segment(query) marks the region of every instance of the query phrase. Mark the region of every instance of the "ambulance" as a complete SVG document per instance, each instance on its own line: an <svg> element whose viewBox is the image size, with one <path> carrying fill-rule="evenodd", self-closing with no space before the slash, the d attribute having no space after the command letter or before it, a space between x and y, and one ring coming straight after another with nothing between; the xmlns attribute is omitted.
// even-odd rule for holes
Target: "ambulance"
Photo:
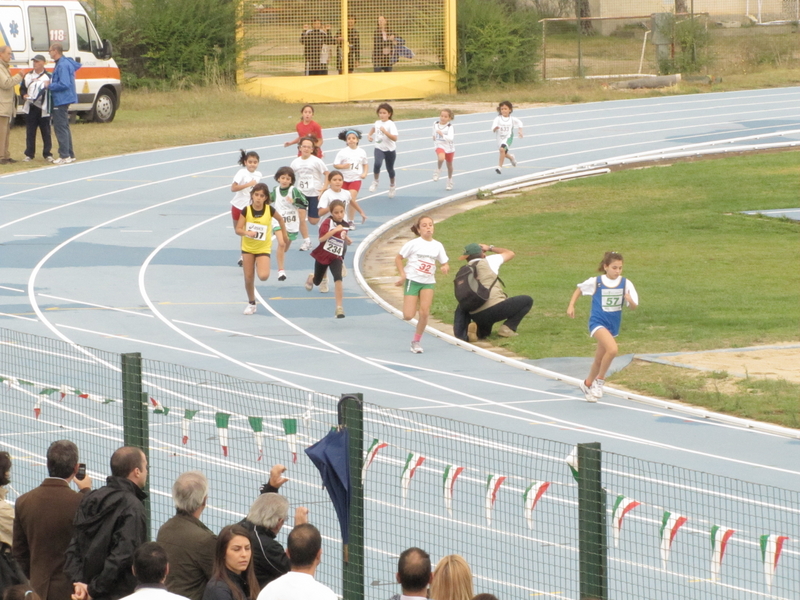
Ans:
<svg viewBox="0 0 800 600"><path fill-rule="evenodd" d="M47 59L46 69L51 72L55 64L50 61L48 52L50 44L58 42L62 45L64 54L82 65L75 75L78 103L70 105L70 112L88 120L106 123L113 120L120 103L121 85L119 68L113 59L111 45L107 40L101 41L86 11L78 0L0 0L0 32L2 36L2 45L8 45L12 50L11 73L25 73L32 68L32 58L39 53ZM22 106L22 98L17 98L18 106Z"/></svg>

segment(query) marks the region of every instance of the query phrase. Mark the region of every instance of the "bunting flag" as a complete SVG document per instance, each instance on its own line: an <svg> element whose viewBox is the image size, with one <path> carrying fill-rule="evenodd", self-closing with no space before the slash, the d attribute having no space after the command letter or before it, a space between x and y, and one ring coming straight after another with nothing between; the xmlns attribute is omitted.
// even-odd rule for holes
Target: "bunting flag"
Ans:
<svg viewBox="0 0 800 600"><path fill-rule="evenodd" d="M6 377L7 376L4 376L0 377L0 382L9 387L15 387L19 386L19 382L20 381L15 378L10 376Z"/></svg>
<svg viewBox="0 0 800 600"><path fill-rule="evenodd" d="M41 398L37 398L35 405L33 410L34 410L35 419L38 420L41 414Z"/></svg>
<svg viewBox="0 0 800 600"><path fill-rule="evenodd" d="M421 466L426 458L413 452L410 452L407 457L404 467L401 480L402 502L403 506L405 506L410 482L419 466Z"/></svg>
<svg viewBox="0 0 800 600"><path fill-rule="evenodd" d="M83 394L79 397L85 398L97 403L102 404L106 404L115 402L115 400L107 398L94 394ZM165 409L164 415L169 411L169 409Z"/></svg>
<svg viewBox="0 0 800 600"><path fill-rule="evenodd" d="M579 475L578 452L577 445L570 453L565 460L570 469L573 476L576 482L579 481Z"/></svg>
<svg viewBox="0 0 800 600"><path fill-rule="evenodd" d="M489 475L487 479L487 488L485 502L487 525L491 527L493 510L499 488L506 479L506 476L493 475Z"/></svg>
<svg viewBox="0 0 800 600"><path fill-rule="evenodd" d="M197 410L193 410L185 409L183 418L181 422L182 437L182 441L183 445L187 444L189 440L189 426L194 417L199 411Z"/></svg>
<svg viewBox="0 0 800 600"><path fill-rule="evenodd" d="M388 447L388 444L379 440L380 439L375 438L366 453L362 469L362 486L365 479L367 471L376 456L381 449Z"/></svg>
<svg viewBox="0 0 800 600"><path fill-rule="evenodd" d="M683 516L665 511L663 515L661 529L660 527L661 544L660 549L663 567L666 570L667 563L669 558L671 547L679 528L687 522L687 518Z"/></svg>
<svg viewBox="0 0 800 600"><path fill-rule="evenodd" d="M760 536L760 543L765 576L768 590L771 590L772 583L784 544L789 540L789 536L784 536L772 534L768 534Z"/></svg>
<svg viewBox="0 0 800 600"><path fill-rule="evenodd" d="M526 489L523 495L524 505L524 516L528 524L529 529L533 529L533 511L540 498L541 498L549 487L550 482L537 482L533 481Z"/></svg>
<svg viewBox="0 0 800 600"><path fill-rule="evenodd" d="M714 524L711 530L710 537L712 548L711 571L711 577L712 581L718 581L726 548L728 542L735 532L733 529L725 528Z"/></svg>
<svg viewBox="0 0 800 600"><path fill-rule="evenodd" d="M39 396L50 396L58 392L62 402L67 394L90 400L97 403L106 404L116 402L116 400L95 394L85 393L80 390L71 387L65 384L58 387L43 387L38 393ZM36 383L20 379L10 376L0 376L0 382L11 388L22 389L22 386L38 387L45 384ZM39 400L36 404L40 404Z"/></svg>
<svg viewBox="0 0 800 600"><path fill-rule="evenodd" d="M248 420L253 431L258 451L258 456L257 461L261 461L263 457L263 419L260 417L248 417Z"/></svg>
<svg viewBox="0 0 800 600"><path fill-rule="evenodd" d="M216 426L218 430L219 441L224 455L226 458L228 455L228 422L231 415L226 413L217 412L215 416Z"/></svg>
<svg viewBox="0 0 800 600"><path fill-rule="evenodd" d="M150 397L150 401L154 408L154 414L162 414L166 416L169 413L170 409L162 405L159 401L152 397Z"/></svg>
<svg viewBox="0 0 800 600"><path fill-rule="evenodd" d="M619 540L624 516L636 507L640 505L640 502L626 497L623 495L619 495L615 500L612 516L612 530L615 548L619 548Z"/></svg>
<svg viewBox="0 0 800 600"><path fill-rule="evenodd" d="M452 465L447 465L443 474L443 490L446 509L452 518L452 508L453 490L455 482L459 475L463 472L464 468L460 466Z"/></svg>
<svg viewBox="0 0 800 600"><path fill-rule="evenodd" d="M292 453L293 463L297 463L297 419L293 418L284 418L282 421L284 431L289 448Z"/></svg>
<svg viewBox="0 0 800 600"><path fill-rule="evenodd" d="M68 394L83 398L88 398L89 394L86 394L77 389L72 388L64 384L59 387L60 398L62 402L67 394Z"/></svg>

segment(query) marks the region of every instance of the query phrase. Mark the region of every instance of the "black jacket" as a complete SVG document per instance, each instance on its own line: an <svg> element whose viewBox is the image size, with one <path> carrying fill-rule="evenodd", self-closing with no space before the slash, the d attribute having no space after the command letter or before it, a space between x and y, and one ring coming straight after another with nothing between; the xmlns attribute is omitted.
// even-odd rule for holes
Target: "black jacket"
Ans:
<svg viewBox="0 0 800 600"><path fill-rule="evenodd" d="M276 535L272 532L245 519L238 523L247 530L251 543L254 570L260 587L263 589L266 585L289 571L291 567L284 549L276 539Z"/></svg>
<svg viewBox="0 0 800 600"><path fill-rule="evenodd" d="M133 593L137 582L131 571L134 550L147 540L147 520L143 501L147 496L137 485L125 478L107 477L107 485L86 495L78 508L74 521L74 533L66 554L65 570L73 582L82 582L88 584L89 593L93 600L115 600Z"/></svg>
<svg viewBox="0 0 800 600"><path fill-rule="evenodd" d="M226 582L213 576L207 584L202 600L234 600L235 596ZM249 587L245 578L228 570L227 575L234 584L238 586L246 599L250 597Z"/></svg>

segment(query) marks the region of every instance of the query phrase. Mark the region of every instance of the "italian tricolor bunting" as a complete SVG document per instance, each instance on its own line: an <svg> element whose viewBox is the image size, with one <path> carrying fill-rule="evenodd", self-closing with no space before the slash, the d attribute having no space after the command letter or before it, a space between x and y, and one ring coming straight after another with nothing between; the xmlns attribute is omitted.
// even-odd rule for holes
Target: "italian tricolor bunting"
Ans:
<svg viewBox="0 0 800 600"><path fill-rule="evenodd" d="M154 408L154 414L162 414L166 416L169 412L169 408L163 406L159 401L152 397L150 397L150 401Z"/></svg>
<svg viewBox="0 0 800 600"><path fill-rule="evenodd" d="M378 453L380 449L386 448L388 444L379 440L380 439L375 438L366 453L362 469L362 486L365 479L367 471Z"/></svg>
<svg viewBox="0 0 800 600"><path fill-rule="evenodd" d="M293 463L297 463L297 419L293 418L284 418L282 421L284 431L289 448L292 453Z"/></svg>
<svg viewBox="0 0 800 600"><path fill-rule="evenodd" d="M678 514L665 511L663 515L661 529L660 527L661 542L660 549L663 566L666 570L672 544L679 528L687 522L687 518Z"/></svg>
<svg viewBox="0 0 800 600"><path fill-rule="evenodd" d="M566 462L569 467L574 479L578 482L579 478L578 450L576 446L565 459Z"/></svg>
<svg viewBox="0 0 800 600"><path fill-rule="evenodd" d="M217 426L219 440L224 456L228 457L228 425L230 414L218 412L215 416L216 428Z"/></svg>
<svg viewBox="0 0 800 600"><path fill-rule="evenodd" d="M258 450L258 456L257 461L261 461L263 456L263 419L260 417L248 417L249 423L253 431Z"/></svg>
<svg viewBox="0 0 800 600"><path fill-rule="evenodd" d="M443 474L443 491L446 509L452 518L452 509L453 490L457 477L463 472L464 468L460 466L452 465L447 465Z"/></svg>
<svg viewBox="0 0 800 600"><path fill-rule="evenodd" d="M495 475L489 475L487 479L487 484L485 502L486 517L488 526L491 526L493 509L499 489L506 478L505 476Z"/></svg>
<svg viewBox="0 0 800 600"><path fill-rule="evenodd" d="M417 468L423 464L425 457L422 456L411 451L407 456L402 474L401 483L402 503L405 507L409 486Z"/></svg>
<svg viewBox="0 0 800 600"><path fill-rule="evenodd" d="M712 581L718 581L723 560L727 544L734 533L733 529L726 528L716 525L711 528L710 539L712 547L711 570L711 577Z"/></svg>
<svg viewBox="0 0 800 600"><path fill-rule="evenodd" d="M613 510L612 517L612 530L615 548L618 548L621 529L624 516L636 507L640 505L640 502L634 500L626 497L623 495L619 495L616 499Z"/></svg>
<svg viewBox="0 0 800 600"><path fill-rule="evenodd" d="M182 437L182 441L183 445L187 444L189 440L189 426L195 415L200 411L194 410L185 409L184 416L181 422Z"/></svg>
<svg viewBox="0 0 800 600"><path fill-rule="evenodd" d="M772 534L760 536L760 543L765 576L768 590L771 590L772 581L776 572L781 553L784 545L790 537Z"/></svg>
<svg viewBox="0 0 800 600"><path fill-rule="evenodd" d="M34 408L35 419L38 420L41 414L41 398L37 398Z"/></svg>
<svg viewBox="0 0 800 600"><path fill-rule="evenodd" d="M533 529L533 511L540 498L541 498L549 487L550 482L532 482L526 489L523 495L524 505L524 516L527 522L529 529Z"/></svg>

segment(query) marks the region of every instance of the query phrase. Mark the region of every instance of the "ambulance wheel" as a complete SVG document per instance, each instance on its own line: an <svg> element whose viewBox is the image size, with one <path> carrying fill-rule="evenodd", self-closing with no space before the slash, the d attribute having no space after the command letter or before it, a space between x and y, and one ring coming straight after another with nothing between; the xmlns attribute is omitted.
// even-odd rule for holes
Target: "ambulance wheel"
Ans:
<svg viewBox="0 0 800 600"><path fill-rule="evenodd" d="M102 123L109 123L113 121L116 111L116 103L113 93L103 88L97 95L91 114L91 121Z"/></svg>

